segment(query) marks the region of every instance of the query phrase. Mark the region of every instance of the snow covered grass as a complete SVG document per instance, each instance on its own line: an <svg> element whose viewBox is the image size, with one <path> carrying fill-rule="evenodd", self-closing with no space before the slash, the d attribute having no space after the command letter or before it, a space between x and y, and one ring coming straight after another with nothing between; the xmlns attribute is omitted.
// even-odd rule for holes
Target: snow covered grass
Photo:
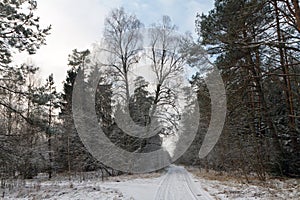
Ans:
<svg viewBox="0 0 300 200"><path fill-rule="evenodd" d="M250 177L250 183L246 183L242 177L237 177L226 173L222 173L209 170L209 172L195 168L188 168L188 172L189 170L199 182L202 188L207 191L210 195L214 197L218 200L232 200L230 199L239 200L250 200L254 199L259 200L282 200L293 199L297 200L300 199L300 179L275 179L269 178L266 182L262 182L253 177Z"/></svg>
<svg viewBox="0 0 300 200"><path fill-rule="evenodd" d="M101 178L95 178L82 180L82 176L75 178L73 177L70 182L67 177L63 175L55 177L50 181L42 177L35 179L22 181L22 184L16 184L13 186L1 191L0 195L0 199L7 200L13 199L14 200L42 200L40 199L59 200L71 199L78 200L91 200L95 199L100 200L128 200L141 199L136 197L136 193L140 192L140 196L145 195L151 196L157 189L160 175L160 173L150 173L148 174L124 175L113 177L109 177L104 180L106 181L101 181ZM143 190L142 186L149 189L148 192ZM3 192L5 193L3 198Z"/></svg>
<svg viewBox="0 0 300 200"><path fill-rule="evenodd" d="M53 199L97 199L109 199L115 200L116 199L121 199L122 193L115 189L108 188L101 186L94 181L94 184L86 182L72 181L73 182L63 181L49 181L27 180L25 185L22 187L17 187L10 190L6 190L5 194L3 199L24 199L28 200Z"/></svg>

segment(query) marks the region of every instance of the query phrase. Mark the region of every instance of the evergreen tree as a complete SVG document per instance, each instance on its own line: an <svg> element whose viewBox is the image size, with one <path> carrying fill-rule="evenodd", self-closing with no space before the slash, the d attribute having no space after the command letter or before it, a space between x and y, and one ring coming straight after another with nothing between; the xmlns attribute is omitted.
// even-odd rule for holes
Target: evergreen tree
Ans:
<svg viewBox="0 0 300 200"><path fill-rule="evenodd" d="M15 48L21 51L26 51L30 54L34 54L39 47L45 43L45 38L47 34L49 34L50 27L42 30L39 26L39 18L34 16L34 11L37 7L37 2L33 0L16 1L14 0L1 0L0 3L0 65L0 69L8 65L12 60L12 49ZM24 12L22 7L28 6L29 12Z"/></svg>
<svg viewBox="0 0 300 200"><path fill-rule="evenodd" d="M236 145L233 152L227 147L228 162L241 163L233 165L246 170L245 174L252 170L256 171L261 179L265 179L266 169L274 169L279 173L287 175L294 175L300 173L297 169L300 163L298 158L299 133L296 129L297 120L294 113L299 111L299 107L295 107L295 96L299 96L294 88L298 83L290 71L294 71L299 59L297 44L292 38L299 38L299 34L291 29L290 25L284 22L284 18L279 11L283 9L283 4L278 1L259 1L255 0L249 1L231 0L217 1L215 3L215 8L206 15L197 15L196 25L199 36L199 42L207 47L208 52L216 57L215 63L221 70L227 88L229 116L223 135L225 146L234 147L232 143ZM253 162L248 162L250 157ZM275 99L279 100L273 104Z"/></svg>

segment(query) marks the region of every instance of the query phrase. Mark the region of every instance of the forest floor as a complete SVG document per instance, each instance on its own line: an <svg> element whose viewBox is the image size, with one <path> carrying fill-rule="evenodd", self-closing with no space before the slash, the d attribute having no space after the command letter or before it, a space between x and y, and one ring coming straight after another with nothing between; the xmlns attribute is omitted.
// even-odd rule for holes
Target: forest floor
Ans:
<svg viewBox="0 0 300 200"><path fill-rule="evenodd" d="M248 175L249 182L245 181L244 177L226 173L222 171L222 173L211 170L207 171L203 169L193 168L188 167L187 170L194 175L201 185L204 190L206 191L217 200L232 200L230 199L239 200L277 200L300 200L300 179L276 178L269 178L265 181L260 181L253 175Z"/></svg>
<svg viewBox="0 0 300 200"><path fill-rule="evenodd" d="M242 178L235 177L224 173L221 174L213 171L206 172L205 170L200 170L196 168L188 168L189 172L183 167L173 165L161 173L154 173L134 175L123 175L116 177L111 177L102 181L101 177L97 177L97 173L83 174L69 181L66 176L57 176L49 181L44 177L40 176L34 179L17 182L11 182L7 189L1 191L1 195L0 199L27 200L38 200L42 199L57 200L87 200L91 199L106 200L173 200L179 199L190 200L194 199L203 200L213 199L220 200L229 200L233 199L240 200L250 200L254 199L263 200L271 200L300 199L300 185L299 179L269 179L263 183L253 178L250 183L245 183Z"/></svg>

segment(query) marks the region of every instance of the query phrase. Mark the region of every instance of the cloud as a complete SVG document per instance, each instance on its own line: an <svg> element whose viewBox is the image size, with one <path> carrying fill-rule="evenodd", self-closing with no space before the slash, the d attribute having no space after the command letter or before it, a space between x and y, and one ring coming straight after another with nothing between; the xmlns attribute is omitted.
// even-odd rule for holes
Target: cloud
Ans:
<svg viewBox="0 0 300 200"><path fill-rule="evenodd" d="M188 0L184 1L180 0L154 0L150 1L138 0L133 0L127 3L123 0L124 7L132 11L147 25L149 25L160 20L162 15L166 15L170 16L173 21L179 28L179 30L183 32L188 31L194 32L194 23L197 13L207 12L213 8L213 0L208 1L204 0Z"/></svg>
<svg viewBox="0 0 300 200"><path fill-rule="evenodd" d="M194 21L197 12L205 12L212 7L212 0L207 2L203 0L198 1L194 0L155 0L151 1L137 0L128 1L124 0L53 0L49 1L38 1L38 8L36 14L41 20L41 26L46 26L52 24L51 34L47 38L47 45L42 47L36 55L30 56L31 60L41 69L42 78L44 79L51 73L53 73L59 90L62 90L62 81L65 80L68 68L67 63L68 54L74 49L83 50L91 47L92 43L100 40L103 29L103 25L105 17L112 8L123 6L129 13L136 13L137 16L146 26L158 21L162 15L169 15L172 19L174 23L180 27L180 31L194 31ZM23 53L15 56L17 64L27 61L28 55Z"/></svg>

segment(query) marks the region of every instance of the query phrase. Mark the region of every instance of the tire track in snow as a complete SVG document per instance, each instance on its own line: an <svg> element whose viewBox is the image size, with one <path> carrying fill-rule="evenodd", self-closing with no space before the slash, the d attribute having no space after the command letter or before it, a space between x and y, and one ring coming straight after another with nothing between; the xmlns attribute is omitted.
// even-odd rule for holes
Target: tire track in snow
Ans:
<svg viewBox="0 0 300 200"><path fill-rule="evenodd" d="M171 165L173 166L170 166L167 173L160 184L159 188L157 191L156 195L155 200L209 200L213 199L211 196L200 187L195 185L191 178L190 174L182 167Z"/></svg>

